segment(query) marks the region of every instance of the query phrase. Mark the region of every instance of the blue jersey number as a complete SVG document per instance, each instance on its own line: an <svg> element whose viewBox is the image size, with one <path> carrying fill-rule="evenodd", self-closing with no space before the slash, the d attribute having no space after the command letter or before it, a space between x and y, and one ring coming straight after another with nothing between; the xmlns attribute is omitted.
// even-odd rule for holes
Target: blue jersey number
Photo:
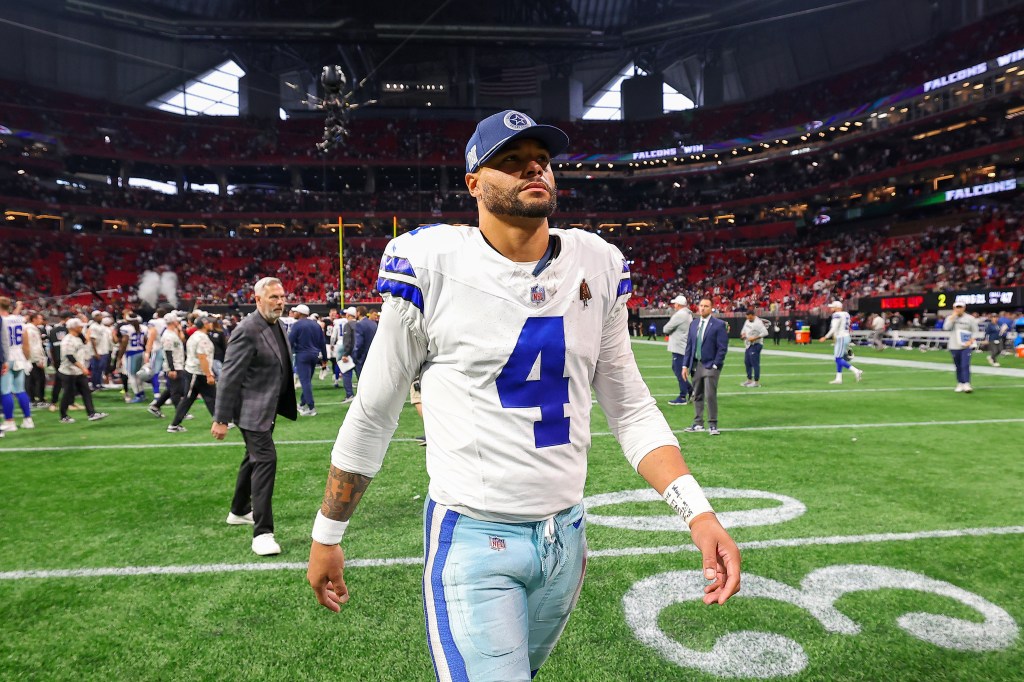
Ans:
<svg viewBox="0 0 1024 682"><path fill-rule="evenodd" d="M541 317L528 319L506 364L496 379L496 386L502 406L506 408L541 407L541 419L534 424L535 444L539 448L570 443L570 419L564 416L564 405L569 402L569 380L564 375L566 350L563 317ZM540 356L539 376L535 379L529 379L529 374Z"/></svg>
<svg viewBox="0 0 1024 682"><path fill-rule="evenodd" d="M8 333L9 347L14 347L22 345L23 339L23 329L21 325L15 325L8 328Z"/></svg>

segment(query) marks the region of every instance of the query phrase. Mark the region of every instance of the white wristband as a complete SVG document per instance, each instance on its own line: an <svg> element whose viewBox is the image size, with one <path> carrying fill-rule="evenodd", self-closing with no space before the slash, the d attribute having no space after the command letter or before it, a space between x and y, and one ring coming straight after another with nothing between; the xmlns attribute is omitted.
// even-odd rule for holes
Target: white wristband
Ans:
<svg viewBox="0 0 1024 682"><path fill-rule="evenodd" d="M682 517L688 528L692 519L698 515L707 512L714 512L700 486L692 475L688 474L675 479L665 490L663 496L667 503Z"/></svg>
<svg viewBox="0 0 1024 682"><path fill-rule="evenodd" d="M349 524L349 521L339 521L333 520L323 515L322 512L318 511L314 523L311 535L312 539L320 544L329 545L336 545L340 543L344 535Z"/></svg>

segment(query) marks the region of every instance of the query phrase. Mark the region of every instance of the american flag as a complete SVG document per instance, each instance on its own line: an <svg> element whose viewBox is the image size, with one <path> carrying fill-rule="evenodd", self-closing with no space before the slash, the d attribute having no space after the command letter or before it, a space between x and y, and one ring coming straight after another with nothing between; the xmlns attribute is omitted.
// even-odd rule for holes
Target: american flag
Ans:
<svg viewBox="0 0 1024 682"><path fill-rule="evenodd" d="M481 69L477 90L478 94L485 97L536 96L538 83L538 69L533 66L493 69Z"/></svg>

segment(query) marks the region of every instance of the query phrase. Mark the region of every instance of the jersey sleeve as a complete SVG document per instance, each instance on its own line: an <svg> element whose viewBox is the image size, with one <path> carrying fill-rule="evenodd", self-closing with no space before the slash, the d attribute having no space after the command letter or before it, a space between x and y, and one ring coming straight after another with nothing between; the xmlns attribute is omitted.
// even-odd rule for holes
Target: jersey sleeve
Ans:
<svg viewBox="0 0 1024 682"><path fill-rule="evenodd" d="M408 306L416 307L407 299L390 296L385 298L378 328L360 377L359 389L342 425L332 450L332 464L343 471L374 477L379 472L389 443L398 424L398 418L414 377L418 374L427 354L426 339L416 333L408 321L408 317L415 317Z"/></svg>
<svg viewBox="0 0 1024 682"><path fill-rule="evenodd" d="M633 288L629 264L618 248L610 244L613 254L613 258L617 263L621 264L621 269L616 286L616 305L624 307L632 295Z"/></svg>
<svg viewBox="0 0 1024 682"><path fill-rule="evenodd" d="M413 242L406 234L389 242L382 257L377 282L377 289L385 301L393 304L392 308L413 335L425 342L426 336L424 315L425 305L423 284L424 266L413 247Z"/></svg>
<svg viewBox="0 0 1024 682"><path fill-rule="evenodd" d="M826 333L824 338L833 338L839 331L841 327L842 323L841 316L837 314L833 314L831 319L830 330Z"/></svg>
<svg viewBox="0 0 1024 682"><path fill-rule="evenodd" d="M620 296L603 328L601 347L593 384L598 401L606 415L611 431L619 442L628 461L636 469L643 458L656 448L667 445L678 447L678 442L641 376L631 349L627 326L628 312L624 304L628 297L628 292L624 297ZM624 269L627 279L619 280L628 282L628 269Z"/></svg>

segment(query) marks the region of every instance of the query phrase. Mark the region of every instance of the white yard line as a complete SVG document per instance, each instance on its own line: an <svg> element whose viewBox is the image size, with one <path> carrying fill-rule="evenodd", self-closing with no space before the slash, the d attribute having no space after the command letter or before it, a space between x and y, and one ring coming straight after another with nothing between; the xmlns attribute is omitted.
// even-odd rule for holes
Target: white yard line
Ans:
<svg viewBox="0 0 1024 682"><path fill-rule="evenodd" d="M775 390L760 388L751 388L743 391L727 392L719 391L717 396L745 396L768 395L805 394L817 394L826 393L838 396L867 393L900 392L938 391L953 393L953 388L946 386L940 387L901 387L879 388L851 388ZM974 387L975 392L1024 388L1024 384L1010 384L998 386ZM676 397L679 392L651 394L656 397Z"/></svg>
<svg viewBox="0 0 1024 682"><path fill-rule="evenodd" d="M306 562L234 563L232 564L205 564L166 566L136 566L81 569L28 570L0 572L0 580L10 580L100 577L118 577L148 575L176 575L271 571L278 570L306 570ZM890 542L903 542L920 540L1024 534L1024 526L1006 526L895 533L882 533L842 536L826 536L738 542L740 549L764 549ZM617 548L589 551L588 558L599 558L667 554L700 551L690 543L677 545L633 548ZM406 557L387 559L346 559L346 569L406 565L422 565L422 557Z"/></svg>
<svg viewBox="0 0 1024 682"><path fill-rule="evenodd" d="M810 430L899 428L921 426L928 427L954 425L1011 424L1024 423L1024 418L1006 418L1000 419L955 420L933 421L836 424L792 425L780 425L756 427L737 427L720 429L724 432ZM162 444L149 443L109 445L54 446L50 447L10 447L0 448L0 454L20 452L38 452L42 453L75 452L102 450L131 450L220 447L245 447L241 441L215 441L211 442L166 443ZM302 445L333 444L335 439L312 439L275 441L276 446L289 445ZM419 441L412 438L393 438L392 442L414 443ZM613 435L609 432L592 432L592 437L609 437ZM682 429L675 429L673 433L683 433Z"/></svg>
<svg viewBox="0 0 1024 682"><path fill-rule="evenodd" d="M955 371L952 361L940 363L887 358L871 358L858 355L853 361L856 365L870 365L933 370L936 371L951 372ZM971 373L1013 377L1024 377L1024 369L978 365L971 365ZM761 355L790 358L802 358L815 357L811 354L806 352L771 350L766 348ZM818 356L823 362L834 363L833 356L822 355Z"/></svg>

